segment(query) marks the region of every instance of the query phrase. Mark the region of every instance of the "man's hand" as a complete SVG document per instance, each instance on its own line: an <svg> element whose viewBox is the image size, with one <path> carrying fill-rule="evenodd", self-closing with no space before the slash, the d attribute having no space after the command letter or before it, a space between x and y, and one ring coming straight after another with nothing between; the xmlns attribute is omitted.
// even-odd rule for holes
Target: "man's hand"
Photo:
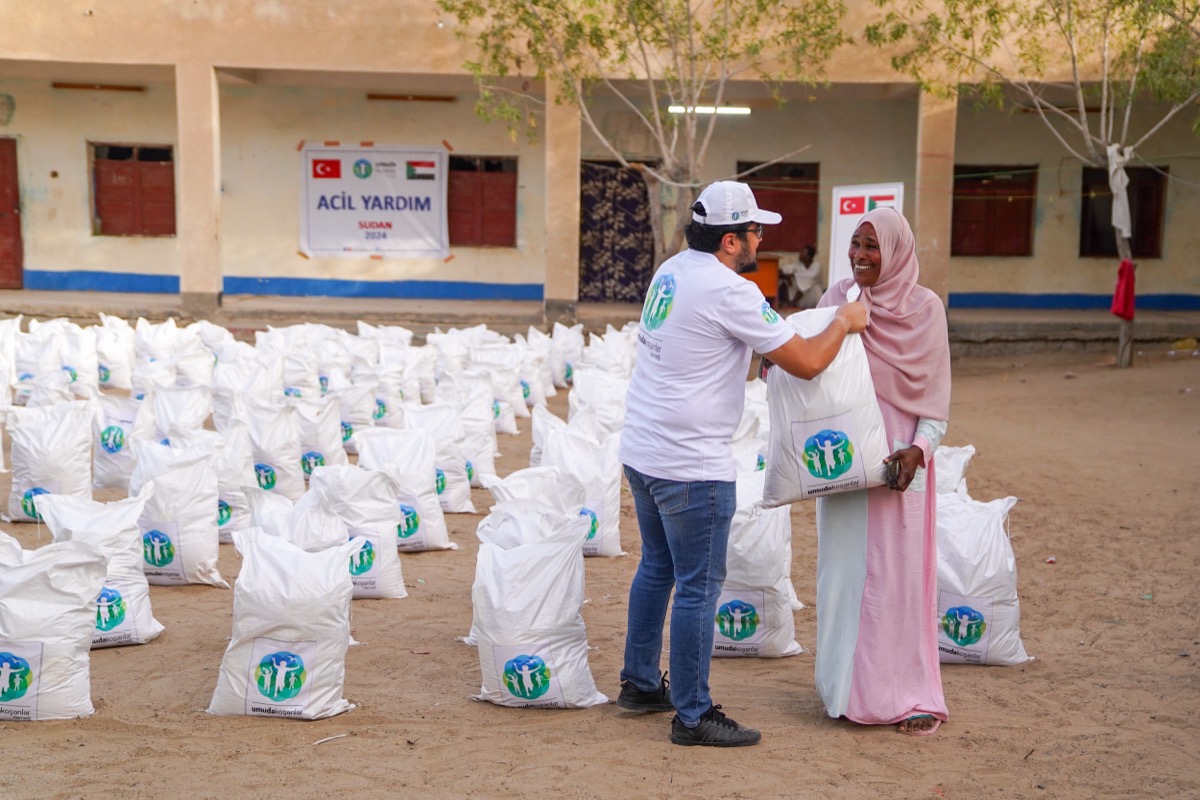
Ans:
<svg viewBox="0 0 1200 800"><path fill-rule="evenodd" d="M851 302L839 306L836 313L837 318L845 322L848 327L847 333L859 333L866 329L869 322L869 314L865 305L860 302Z"/></svg>

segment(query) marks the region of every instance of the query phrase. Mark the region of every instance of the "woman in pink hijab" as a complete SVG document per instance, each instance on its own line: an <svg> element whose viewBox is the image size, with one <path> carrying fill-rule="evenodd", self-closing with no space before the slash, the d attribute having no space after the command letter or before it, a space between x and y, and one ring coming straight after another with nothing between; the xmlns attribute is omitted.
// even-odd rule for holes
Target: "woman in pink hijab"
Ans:
<svg viewBox="0 0 1200 800"><path fill-rule="evenodd" d="M854 277L834 284L821 299L822 306L843 303L856 285L870 311L870 326L861 334L892 453L885 461L892 465L889 486L821 498L817 502L818 536L816 686L830 716L847 718L862 724L894 724L905 734L930 735L949 717L941 684L937 639L936 547L936 488L933 455L947 427L950 396L950 357L945 309L938 295L919 285L914 236L906 219L894 209L881 207L863 216L848 250Z"/></svg>

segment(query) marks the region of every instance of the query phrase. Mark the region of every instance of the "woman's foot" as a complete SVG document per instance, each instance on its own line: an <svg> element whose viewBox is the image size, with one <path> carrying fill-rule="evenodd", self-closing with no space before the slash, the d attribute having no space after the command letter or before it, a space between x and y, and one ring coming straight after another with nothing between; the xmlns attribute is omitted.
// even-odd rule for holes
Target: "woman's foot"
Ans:
<svg viewBox="0 0 1200 800"><path fill-rule="evenodd" d="M917 714L899 722L897 728L898 732L909 735L931 735L937 731L941 724L940 720L928 714Z"/></svg>

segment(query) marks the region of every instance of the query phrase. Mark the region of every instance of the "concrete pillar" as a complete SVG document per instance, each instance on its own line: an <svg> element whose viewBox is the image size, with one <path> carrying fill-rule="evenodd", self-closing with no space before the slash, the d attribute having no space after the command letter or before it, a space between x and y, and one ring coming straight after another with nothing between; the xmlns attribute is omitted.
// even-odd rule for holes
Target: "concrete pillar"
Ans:
<svg viewBox="0 0 1200 800"><path fill-rule="evenodd" d="M219 92L215 70L207 63L185 62L176 65L176 87L178 138L177 175L177 233L180 251L180 299L184 316L201 317L214 313L220 305L223 282L221 263L220 218L221 206Z"/></svg>
<svg viewBox="0 0 1200 800"><path fill-rule="evenodd" d="M956 127L958 105L956 100L945 100L921 91L919 97L917 143L915 207L912 224L917 241L917 251L921 272L920 282L934 291L946 302L950 287L950 254Z"/></svg>
<svg viewBox="0 0 1200 800"><path fill-rule="evenodd" d="M552 101L558 90L552 81L547 81L544 143L545 163L545 277L544 304L547 323L559 322L574 324L579 293L579 263L581 120L577 108L572 105L558 105Z"/></svg>

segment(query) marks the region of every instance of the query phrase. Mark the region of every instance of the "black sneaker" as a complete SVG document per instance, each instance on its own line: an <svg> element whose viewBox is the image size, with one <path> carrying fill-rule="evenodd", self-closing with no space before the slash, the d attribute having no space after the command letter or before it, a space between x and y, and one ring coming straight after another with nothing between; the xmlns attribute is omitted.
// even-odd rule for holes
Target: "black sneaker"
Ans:
<svg viewBox="0 0 1200 800"><path fill-rule="evenodd" d="M676 716L673 720L670 738L673 743L688 746L693 745L723 747L733 747L753 745L760 741L762 735L758 730L744 727L724 714L720 705L715 705L701 717L699 725L694 728L688 728Z"/></svg>
<svg viewBox="0 0 1200 800"><path fill-rule="evenodd" d="M664 672L660 684L654 691L643 691L630 681L622 681L617 703L622 708L633 711L644 712L662 712L675 710L670 698L669 683Z"/></svg>

